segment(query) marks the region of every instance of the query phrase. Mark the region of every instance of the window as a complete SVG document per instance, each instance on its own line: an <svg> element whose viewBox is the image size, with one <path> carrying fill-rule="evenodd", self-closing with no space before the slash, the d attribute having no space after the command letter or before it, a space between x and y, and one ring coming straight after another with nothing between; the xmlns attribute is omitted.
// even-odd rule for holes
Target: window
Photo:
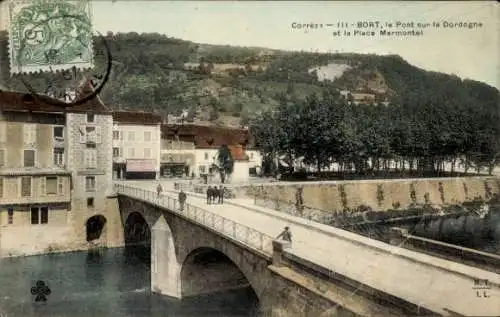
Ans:
<svg viewBox="0 0 500 317"><path fill-rule="evenodd" d="M118 147L114 147L113 150L113 157L119 157L120 155L120 149Z"/></svg>
<svg viewBox="0 0 500 317"><path fill-rule="evenodd" d="M8 224L13 224L13 219L14 213L13 209L9 208L8 211Z"/></svg>
<svg viewBox="0 0 500 317"><path fill-rule="evenodd" d="M135 140L135 136L134 132L130 131L129 133L128 131L128 141L133 141Z"/></svg>
<svg viewBox="0 0 500 317"><path fill-rule="evenodd" d="M84 125L80 127L80 143L86 143L90 142L95 143L101 143L101 127L99 126L84 126Z"/></svg>
<svg viewBox="0 0 500 317"><path fill-rule="evenodd" d="M6 151L2 149L0 149L0 167L2 167L6 165Z"/></svg>
<svg viewBox="0 0 500 317"><path fill-rule="evenodd" d="M94 207L94 199L93 197L89 197L88 199L87 197L87 207Z"/></svg>
<svg viewBox="0 0 500 317"><path fill-rule="evenodd" d="M95 149L85 149L84 155L85 165L86 168L93 168L91 169L97 168L97 150Z"/></svg>
<svg viewBox="0 0 500 317"><path fill-rule="evenodd" d="M146 142L150 142L151 140L151 132L149 131L145 131L144 134L144 141Z"/></svg>
<svg viewBox="0 0 500 317"><path fill-rule="evenodd" d="M144 148L144 158L150 158L151 156L151 148Z"/></svg>
<svg viewBox="0 0 500 317"><path fill-rule="evenodd" d="M3 187L4 182L2 177L0 177L0 198L4 197L3 196L3 189L4 185Z"/></svg>
<svg viewBox="0 0 500 317"><path fill-rule="evenodd" d="M199 172L201 173L205 173L206 169L205 166L199 166Z"/></svg>
<svg viewBox="0 0 500 317"><path fill-rule="evenodd" d="M95 119L95 115L92 113L87 113L86 117L87 123L94 123Z"/></svg>
<svg viewBox="0 0 500 317"><path fill-rule="evenodd" d="M24 198L25 197L31 196L31 177L27 176L28 177L22 177L21 180L21 194Z"/></svg>
<svg viewBox="0 0 500 317"><path fill-rule="evenodd" d="M31 224L35 225L38 224L47 224L48 222L48 207L42 207L40 208L36 207L32 207L31 210Z"/></svg>
<svg viewBox="0 0 500 317"><path fill-rule="evenodd" d="M208 152L205 152L204 155L204 159L207 160L208 160L209 155Z"/></svg>
<svg viewBox="0 0 500 317"><path fill-rule="evenodd" d="M95 191L95 177L93 176L87 176L86 179L85 185L86 191Z"/></svg>
<svg viewBox="0 0 500 317"><path fill-rule="evenodd" d="M65 140L64 139L64 127L62 126L54 126L53 129L53 134L54 140L61 141Z"/></svg>
<svg viewBox="0 0 500 317"><path fill-rule="evenodd" d="M24 167L34 167L35 165L35 150L24 150Z"/></svg>
<svg viewBox="0 0 500 317"><path fill-rule="evenodd" d="M55 166L63 166L64 164L64 148L54 148L53 153L53 162Z"/></svg>
<svg viewBox="0 0 500 317"><path fill-rule="evenodd" d="M46 194L49 195L53 195L57 194L57 185L58 187L57 179L58 181L57 177L46 177Z"/></svg>
<svg viewBox="0 0 500 317"><path fill-rule="evenodd" d="M113 140L119 140L120 138L120 132L118 131L113 131Z"/></svg>
<svg viewBox="0 0 500 317"><path fill-rule="evenodd" d="M250 159L254 159L253 158L254 155L252 151L250 154Z"/></svg>
<svg viewBox="0 0 500 317"><path fill-rule="evenodd" d="M87 126L86 129L86 138L87 142L91 142L95 143L96 141L95 135L96 127L91 126Z"/></svg>
<svg viewBox="0 0 500 317"><path fill-rule="evenodd" d="M129 148L128 151L128 157L130 158L134 158L135 156L135 149L133 148Z"/></svg>
<svg viewBox="0 0 500 317"><path fill-rule="evenodd" d="M36 124L24 124L23 126L24 144L34 144L36 141Z"/></svg>

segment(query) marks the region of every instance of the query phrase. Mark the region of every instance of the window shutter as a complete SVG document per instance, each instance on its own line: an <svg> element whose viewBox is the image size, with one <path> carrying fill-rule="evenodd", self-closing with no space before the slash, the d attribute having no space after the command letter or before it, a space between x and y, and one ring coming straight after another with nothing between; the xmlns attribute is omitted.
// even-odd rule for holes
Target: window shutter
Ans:
<svg viewBox="0 0 500 317"><path fill-rule="evenodd" d="M31 125L30 138L30 143L36 143L37 131L37 125L33 124Z"/></svg>
<svg viewBox="0 0 500 317"><path fill-rule="evenodd" d="M30 135L29 127L26 123L24 126L23 124L23 138L24 144L28 144L29 143L29 139Z"/></svg>
<svg viewBox="0 0 500 317"><path fill-rule="evenodd" d="M99 126L95 127L95 142L98 144L102 143L101 142L101 128L102 127Z"/></svg>
<svg viewBox="0 0 500 317"><path fill-rule="evenodd" d="M90 167L89 164L89 150L84 150L84 167L86 168Z"/></svg>
<svg viewBox="0 0 500 317"><path fill-rule="evenodd" d="M59 195L63 195L64 193L64 178L62 177L58 177L58 193Z"/></svg>
<svg viewBox="0 0 500 317"><path fill-rule="evenodd" d="M79 131L80 129L79 133L80 137L80 143L86 143L86 127L85 125L81 125Z"/></svg>
<svg viewBox="0 0 500 317"><path fill-rule="evenodd" d="M81 178L81 182L82 190L85 191L86 191L86 176L82 176Z"/></svg>
<svg viewBox="0 0 500 317"><path fill-rule="evenodd" d="M40 184L40 196L42 196L42 197L46 195L46 179L45 177L41 177L39 178Z"/></svg>
<svg viewBox="0 0 500 317"><path fill-rule="evenodd" d="M93 168L97 168L97 152L96 150L92 150L91 155L91 167Z"/></svg>
<svg viewBox="0 0 500 317"><path fill-rule="evenodd" d="M5 142L6 142L6 123L4 122L0 122L0 143Z"/></svg>

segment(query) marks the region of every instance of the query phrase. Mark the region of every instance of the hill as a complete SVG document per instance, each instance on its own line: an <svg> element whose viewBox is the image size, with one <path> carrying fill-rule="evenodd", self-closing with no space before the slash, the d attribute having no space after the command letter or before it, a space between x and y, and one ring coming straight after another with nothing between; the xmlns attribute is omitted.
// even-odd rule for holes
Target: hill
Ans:
<svg viewBox="0 0 500 317"><path fill-rule="evenodd" d="M458 77L424 70L413 66L398 56L384 56L341 53L335 54L282 51L251 47L240 47L200 44L156 34L119 33L113 34L109 32L105 37L113 56L113 67L111 78L101 95L104 102L116 109L129 109L153 111L163 114L179 115L183 110L187 110L189 118L225 125L245 124L254 114L276 107L283 96L290 95L300 99L312 94L321 94L326 91L337 90L355 103L376 103L381 102L421 104L446 102L451 104L467 102L488 106L498 105L499 90L478 81L462 80ZM0 60L1 64L0 85L12 90L21 91L27 90L15 75L12 79L8 71L9 60L7 48L7 35L4 31L0 36ZM29 75L29 80L37 90L43 91L53 76L46 74ZM95 38L96 69L103 69L104 49L100 39Z"/></svg>

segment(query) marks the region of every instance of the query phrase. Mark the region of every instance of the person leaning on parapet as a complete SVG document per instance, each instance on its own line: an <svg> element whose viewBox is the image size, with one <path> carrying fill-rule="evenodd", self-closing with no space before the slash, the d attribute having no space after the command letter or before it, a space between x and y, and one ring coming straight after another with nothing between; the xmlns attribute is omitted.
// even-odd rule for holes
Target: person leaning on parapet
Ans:
<svg viewBox="0 0 500 317"><path fill-rule="evenodd" d="M276 237L276 239L280 239L281 238L286 241L291 242L292 242L291 237L292 239L292 235L290 231L288 226L286 226L282 232Z"/></svg>
<svg viewBox="0 0 500 317"><path fill-rule="evenodd" d="M181 189L181 190L178 196L179 201L180 205L180 210L182 211L184 209L184 205L187 197L185 192Z"/></svg>
<svg viewBox="0 0 500 317"><path fill-rule="evenodd" d="M162 194L163 189L160 183L158 183L157 190L157 197L160 197L161 192Z"/></svg>
<svg viewBox="0 0 500 317"><path fill-rule="evenodd" d="M210 204L212 199L212 190L211 186L208 186L206 193L207 197L207 204Z"/></svg>

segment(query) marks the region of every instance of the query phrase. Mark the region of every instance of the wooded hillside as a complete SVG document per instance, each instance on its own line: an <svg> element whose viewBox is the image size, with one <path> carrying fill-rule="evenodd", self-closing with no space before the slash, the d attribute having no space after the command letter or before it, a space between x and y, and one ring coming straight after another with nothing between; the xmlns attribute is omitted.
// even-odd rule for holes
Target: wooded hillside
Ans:
<svg viewBox="0 0 500 317"><path fill-rule="evenodd" d="M467 103L479 108L499 105L498 89L476 81L464 80L454 76L428 71L414 67L398 56L387 56L348 54L326 54L302 52L289 52L258 48L205 45L168 37L160 34L140 34L132 33L109 34L105 37L110 46L114 61L112 75L101 96L106 104L116 109L133 109L159 112L164 115L168 113L178 115L184 109L188 109L191 117L196 114L200 118L215 121L222 115L238 117L244 125L257 113L276 108L284 95L302 99L309 95L341 90L374 94L377 101L387 100L395 104L409 104L413 106L443 104L455 105ZM8 90L26 91L20 80L10 77L8 69L9 61L7 47L7 37L5 32L0 34L0 60L2 65L0 81ZM312 68L331 63L344 64L350 67L339 78L319 81ZM51 76L47 74L38 74L27 77L40 92L44 90ZM100 39L95 38L96 69L103 69L104 49Z"/></svg>

